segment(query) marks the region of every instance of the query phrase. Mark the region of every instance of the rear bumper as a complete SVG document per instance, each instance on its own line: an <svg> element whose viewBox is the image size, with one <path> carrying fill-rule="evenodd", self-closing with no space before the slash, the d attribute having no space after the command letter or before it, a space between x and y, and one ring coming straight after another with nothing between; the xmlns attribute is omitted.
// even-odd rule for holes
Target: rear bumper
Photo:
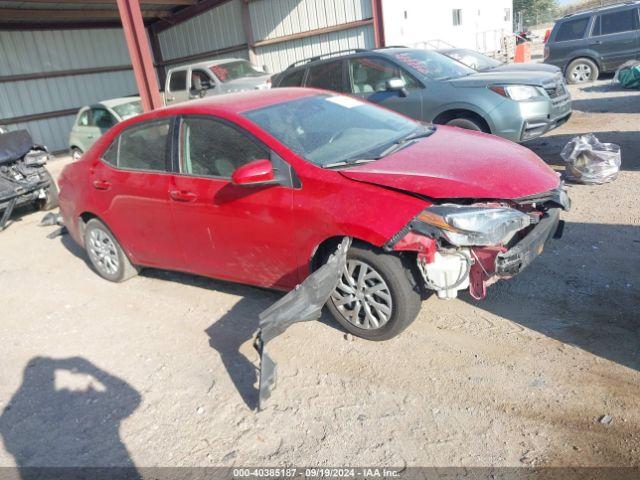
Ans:
<svg viewBox="0 0 640 480"><path fill-rule="evenodd" d="M560 208L555 208L548 211L545 217L523 238L514 246L506 252L499 253L496 258L495 271L498 276L503 277L511 277L519 273L529 265L541 254L548 239L557 233L561 235Z"/></svg>

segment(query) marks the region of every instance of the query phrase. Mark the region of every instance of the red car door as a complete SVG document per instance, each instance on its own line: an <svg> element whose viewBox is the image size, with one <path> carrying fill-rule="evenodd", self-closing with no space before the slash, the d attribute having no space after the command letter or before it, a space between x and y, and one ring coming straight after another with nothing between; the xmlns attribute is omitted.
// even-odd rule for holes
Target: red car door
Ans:
<svg viewBox="0 0 640 480"><path fill-rule="evenodd" d="M169 136L172 118L138 124L123 131L112 143L100 160L96 160L89 171L95 212L110 228L134 263L155 267L180 270L184 268L184 255L177 242L170 212L169 190L171 181Z"/></svg>
<svg viewBox="0 0 640 480"><path fill-rule="evenodd" d="M293 189L286 185L254 186L238 186L231 183L230 176L236 168L253 160L271 158L271 151L239 126L208 116L186 116L180 123L179 172L173 177L170 192L174 222L187 261L187 270L198 274L262 286L290 289L298 282L296 250L292 243L293 221L292 207Z"/></svg>

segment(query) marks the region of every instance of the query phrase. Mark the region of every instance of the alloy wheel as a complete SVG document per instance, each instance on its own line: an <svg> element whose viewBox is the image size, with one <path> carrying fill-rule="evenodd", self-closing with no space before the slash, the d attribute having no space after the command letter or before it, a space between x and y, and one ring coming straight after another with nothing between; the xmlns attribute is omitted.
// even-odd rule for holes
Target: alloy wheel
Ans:
<svg viewBox="0 0 640 480"><path fill-rule="evenodd" d="M592 68L587 64L581 63L573 67L571 72L571 76L575 83L584 83L590 80L592 75Z"/></svg>
<svg viewBox="0 0 640 480"><path fill-rule="evenodd" d="M370 265L359 260L349 259L338 284L331 297L332 301L339 312L347 322L361 329L372 330L381 328L390 320L393 310L392 298L389 287L381 275Z"/></svg>
<svg viewBox="0 0 640 480"><path fill-rule="evenodd" d="M118 270L120 262L118 257L117 248L110 236L100 229L95 229L90 231L89 240L89 254L95 266L103 273L110 275L115 275Z"/></svg>

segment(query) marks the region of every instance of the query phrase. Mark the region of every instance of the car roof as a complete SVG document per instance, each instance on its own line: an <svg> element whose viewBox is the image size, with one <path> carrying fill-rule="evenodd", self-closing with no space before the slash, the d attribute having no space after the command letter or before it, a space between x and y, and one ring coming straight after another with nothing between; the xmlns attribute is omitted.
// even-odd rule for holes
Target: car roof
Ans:
<svg viewBox="0 0 640 480"><path fill-rule="evenodd" d="M566 15L557 21L556 23L560 23L566 21L570 19L574 19L592 15L592 14L604 11L619 9L622 9L626 7L636 7L640 6L640 0L632 1L614 4L607 5L576 12Z"/></svg>
<svg viewBox="0 0 640 480"><path fill-rule="evenodd" d="M210 67L238 61L243 61L247 62L247 59L237 58L227 58L225 59L209 60L196 63L183 65L172 68L170 71L191 68L206 68Z"/></svg>
<svg viewBox="0 0 640 480"><path fill-rule="evenodd" d="M244 112L269 106L301 98L330 93L336 95L337 93L314 89L294 87L296 88L282 88L263 90L254 90L214 96L180 103L142 114L135 117L131 120L127 120L128 124L155 118L159 116L176 115L187 113L225 113L233 115L238 115Z"/></svg>
<svg viewBox="0 0 640 480"><path fill-rule="evenodd" d="M128 97L123 97L112 99L103 100L95 103L90 106L92 107L104 107L112 109L120 105L141 101L139 96L130 96Z"/></svg>

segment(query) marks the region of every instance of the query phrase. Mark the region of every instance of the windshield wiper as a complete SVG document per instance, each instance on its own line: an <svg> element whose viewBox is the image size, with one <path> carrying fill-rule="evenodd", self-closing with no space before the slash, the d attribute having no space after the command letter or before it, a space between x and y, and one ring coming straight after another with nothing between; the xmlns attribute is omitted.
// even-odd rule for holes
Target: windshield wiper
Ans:
<svg viewBox="0 0 640 480"><path fill-rule="evenodd" d="M418 139L427 137L433 134L436 130L435 126L430 126L422 129L418 131L408 135L395 142L377 156L375 159L380 159L398 151L409 146L417 141Z"/></svg>
<svg viewBox="0 0 640 480"><path fill-rule="evenodd" d="M322 168L332 168L342 166L353 165L375 161L378 158L358 158L354 159L348 159L335 162L322 165Z"/></svg>

